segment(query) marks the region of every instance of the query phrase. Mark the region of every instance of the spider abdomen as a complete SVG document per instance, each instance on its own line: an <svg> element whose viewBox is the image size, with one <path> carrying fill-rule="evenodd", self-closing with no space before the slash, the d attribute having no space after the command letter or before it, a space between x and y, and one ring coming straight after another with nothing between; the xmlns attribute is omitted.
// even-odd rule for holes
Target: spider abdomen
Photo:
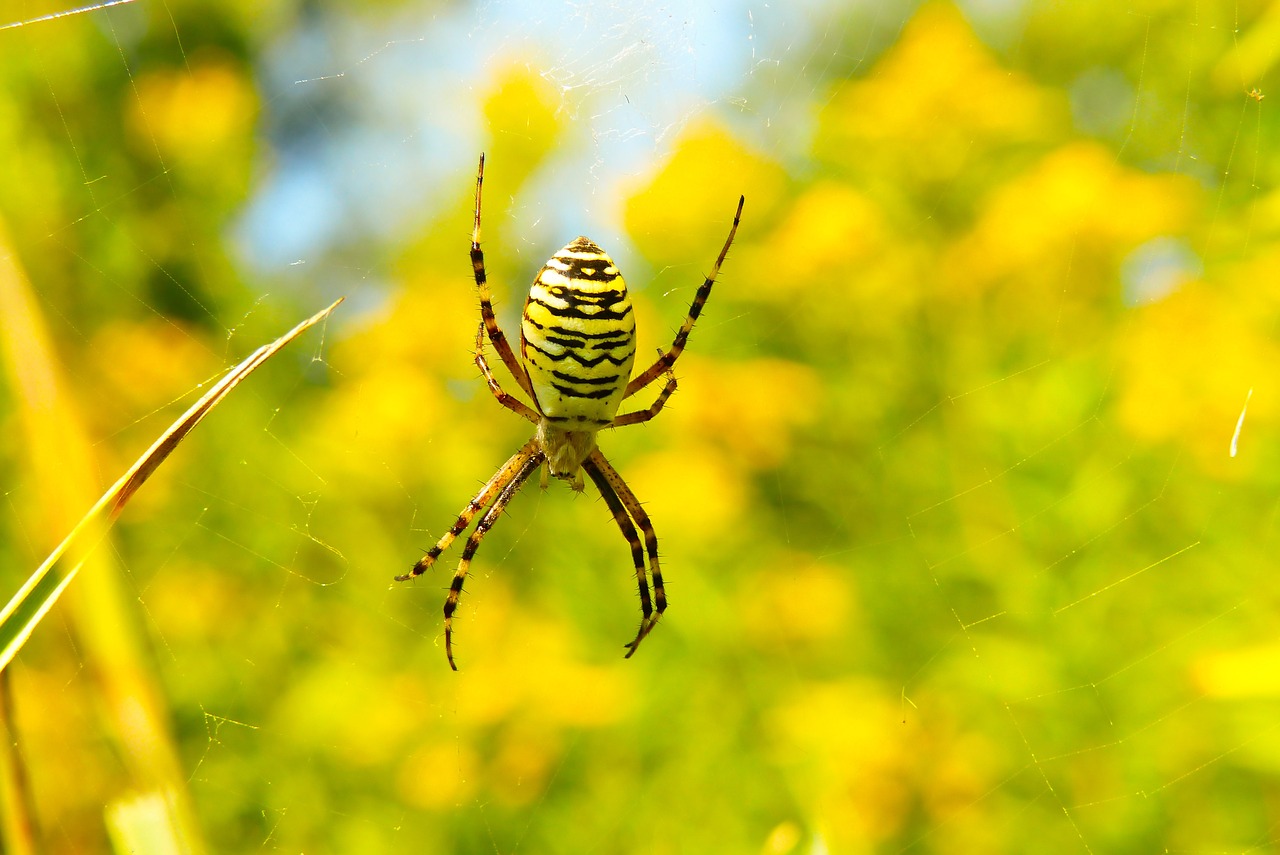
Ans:
<svg viewBox="0 0 1280 855"><path fill-rule="evenodd" d="M630 377L635 355L635 328L633 312L624 281L611 257L586 237L579 237L551 257L535 278L524 306L521 335L521 353L540 415L562 430L594 431L609 424L617 412Z"/></svg>

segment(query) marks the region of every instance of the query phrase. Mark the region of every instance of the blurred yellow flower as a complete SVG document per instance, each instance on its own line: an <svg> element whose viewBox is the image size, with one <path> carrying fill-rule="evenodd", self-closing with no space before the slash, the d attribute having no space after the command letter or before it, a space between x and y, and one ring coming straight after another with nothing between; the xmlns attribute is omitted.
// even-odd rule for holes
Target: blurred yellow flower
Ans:
<svg viewBox="0 0 1280 855"><path fill-rule="evenodd" d="M628 715L631 705L631 673L624 668L621 656L607 668L580 663L584 644L561 615L541 615L514 597L508 584L496 575L483 580L483 593L474 606L459 612L458 631L465 642L466 674L458 688L457 707L460 717L474 726L496 723L514 716L551 728L605 726ZM520 567L512 562L505 562L503 573L517 572ZM475 598L469 596L463 599L464 608ZM543 568L548 585L551 568Z"/></svg>
<svg viewBox="0 0 1280 855"><path fill-rule="evenodd" d="M513 807L532 804L543 796L548 782L558 765L562 752L558 730L552 730L526 718L518 717L500 733L495 756L486 774L495 797L505 805Z"/></svg>
<svg viewBox="0 0 1280 855"><path fill-rule="evenodd" d="M1190 663L1190 676L1197 689L1207 696L1220 699L1261 698L1280 698L1280 644L1265 644L1203 654Z"/></svg>
<svg viewBox="0 0 1280 855"><path fill-rule="evenodd" d="M767 237L742 252L750 257L743 266L750 271L753 283L770 298L777 299L809 291L819 291L824 299L840 299L845 289L837 285L850 272L885 250L886 236L882 213L869 197L849 185L826 180L810 187L793 203L778 226Z"/></svg>
<svg viewBox="0 0 1280 855"><path fill-rule="evenodd" d="M559 112L565 92L557 92L549 82L537 73L537 63L531 60L527 62L516 59L506 64L487 88L489 94L484 103L485 125L495 132L488 149L489 160L501 170L507 170L519 165L537 164L558 142L561 125Z"/></svg>
<svg viewBox="0 0 1280 855"><path fill-rule="evenodd" d="M1268 381L1280 359L1280 351L1265 330L1256 329L1260 321L1247 304L1200 285L1186 287L1160 301L1135 310L1135 319L1118 342L1123 361L1119 382L1118 416L1122 425L1144 442L1171 441L1193 453L1200 464L1220 475L1249 473L1259 461L1256 454L1242 454L1232 459L1229 453L1230 441L1249 390L1256 389L1249 402L1243 448L1248 448L1248 435L1276 421L1278 401ZM1280 276L1280 267L1270 275Z"/></svg>
<svg viewBox="0 0 1280 855"><path fill-rule="evenodd" d="M251 136L247 131L255 120L258 107L256 93L245 73L223 56L205 51L189 56L187 65L142 73L135 78L137 97L131 119L134 134L147 146L156 145L165 161L181 162L194 167L224 161L230 148L245 150L246 142Z"/></svg>
<svg viewBox="0 0 1280 855"><path fill-rule="evenodd" d="M1198 196L1194 182L1185 176L1146 174L1119 164L1114 153L1095 143L1079 142L1055 150L1026 172L1001 186L984 202L977 224L946 253L938 269L949 288L964 294L1016 276L1021 286L1043 284L1046 274L1053 275L1059 288L1073 258L1087 271L1091 267L1084 262L1092 255L1100 255L1104 262L1154 236L1183 233L1189 226ZM1119 288L1107 279L1095 281L1079 276L1071 280L1074 287Z"/></svg>
<svg viewBox="0 0 1280 855"><path fill-rule="evenodd" d="M453 739L439 742L428 742L405 758L399 765L395 790L405 802L428 810L447 811L471 800L477 790L480 762L470 740Z"/></svg>
<svg viewBox="0 0 1280 855"><path fill-rule="evenodd" d="M83 411L94 430L105 435L119 432L127 442L121 444L139 454L182 408L191 404L207 389L201 386L226 366L199 333L174 321L118 319L99 328L92 341L90 351L101 356L91 363L83 398L94 403ZM180 455L169 466L161 468L145 490L139 492L129 510L134 518L148 515L158 508L165 508L172 499L167 490L177 472L192 462Z"/></svg>
<svg viewBox="0 0 1280 855"><path fill-rule="evenodd" d="M765 358L730 362L722 362L686 354L681 363L684 392L663 415L676 442L690 441L715 445L730 452L740 464L754 470L773 468L785 460L790 450L792 436L797 428L812 423L822 411L821 382L813 368L786 360Z"/></svg>
<svg viewBox="0 0 1280 855"><path fill-rule="evenodd" d="M905 27L899 40L877 63L874 75L839 85L823 111L819 151L828 159L853 165L880 151L892 155L905 171L930 180L953 176L973 154L974 145L1042 139L1055 135L1067 122L1066 100L1039 88L1021 74L1000 66L973 32L956 7L946 2L924 5Z"/></svg>
<svg viewBox="0 0 1280 855"><path fill-rule="evenodd" d="M168 403L192 390L195 384L217 372L223 367L222 361L200 337L168 320L136 320L118 319L96 330L92 346L93 350L104 356L93 363L98 372L95 384L101 394L127 401L129 407L143 411Z"/></svg>
<svg viewBox="0 0 1280 855"><path fill-rule="evenodd" d="M773 744L780 765L789 772L799 803L812 806L812 824L828 833L840 851L860 851L890 838L905 826L911 807L909 743L914 735L914 727L902 725L898 702L886 696L877 684L850 679L841 682L797 687L789 701L773 710L770 723L775 735Z"/></svg>
<svg viewBox="0 0 1280 855"><path fill-rule="evenodd" d="M762 855L784 855L793 851L802 839L802 831L796 823L788 820L778 824L769 834L761 850Z"/></svg>
<svg viewBox="0 0 1280 855"><path fill-rule="evenodd" d="M800 553L785 553L759 562L762 568L744 580L739 586L738 597L744 637L751 638L764 648L775 649L778 644L815 643L830 643L849 633L854 601L851 575L847 570Z"/></svg>
<svg viewBox="0 0 1280 855"><path fill-rule="evenodd" d="M744 245L775 204L785 185L783 169L754 152L722 128L708 123L690 126L676 146L674 155L655 176L644 176L626 207L625 225L643 255L659 263L689 265L702 274L709 270L726 234L739 196L746 196L740 239ZM725 276L735 276L732 254L724 269Z"/></svg>

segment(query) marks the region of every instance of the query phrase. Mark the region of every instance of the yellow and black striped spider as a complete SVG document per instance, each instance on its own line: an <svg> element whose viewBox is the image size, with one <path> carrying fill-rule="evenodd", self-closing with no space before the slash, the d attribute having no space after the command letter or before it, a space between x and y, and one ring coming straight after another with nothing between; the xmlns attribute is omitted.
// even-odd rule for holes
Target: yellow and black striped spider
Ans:
<svg viewBox="0 0 1280 855"><path fill-rule="evenodd" d="M672 370L706 301L737 230L745 198L740 197L730 231L710 274L706 276L670 349L661 351L655 363L628 381L635 358L635 324L625 283L611 257L586 237L579 237L552 256L534 279L523 309L519 362L495 318L479 240L484 159L481 154L476 182L473 234L470 253L482 314L475 345L475 360L497 402L536 425L535 435L509 459L469 502L447 533L398 582L422 575L481 511L485 511L466 543L444 606L445 644L449 665L456 671L452 648L452 620L471 561L484 537L522 485L545 462L541 486L547 486L548 474L569 481L575 491L583 490L582 470L592 479L631 548L643 619L635 639L626 645L628 659L657 623L667 605L659 563L657 539L649 518L632 491L595 445L600 429L643 423L657 415L677 386ZM488 364L484 351L485 334L533 408L504 391ZM666 381L652 406L617 416L621 402L651 385L661 375ZM652 601L645 563L646 553L653 584Z"/></svg>

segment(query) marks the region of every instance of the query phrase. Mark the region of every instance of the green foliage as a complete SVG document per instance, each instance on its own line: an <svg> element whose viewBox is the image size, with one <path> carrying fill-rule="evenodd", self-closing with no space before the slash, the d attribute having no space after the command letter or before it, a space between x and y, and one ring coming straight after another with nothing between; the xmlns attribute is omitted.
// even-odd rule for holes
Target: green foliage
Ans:
<svg viewBox="0 0 1280 855"><path fill-rule="evenodd" d="M461 170L414 245L392 247L384 301L354 292L349 320L327 325L323 344L276 361L155 477L121 521L110 567L137 605L128 621L151 642L145 661L172 717L172 738L209 851L800 852L1234 851L1275 849L1277 593L1273 570L1280 414L1273 388L1280 269L1271 101L1262 91L1269 19L1237 4L1198 4L1194 20L1175 4L1031 4L1013 39L934 2L868 37L858 17L835 18L795 94L814 134L800 160L781 158L744 115L708 110L682 128L661 168L617 202L636 254L609 249L634 287L642 355L667 341L723 237L739 192L748 199L737 241L679 368L680 393L652 425L606 433L601 442L659 527L672 608L633 660L621 660L638 618L627 548L596 496L529 485L484 543L458 614L459 675L445 665L439 615L456 545L430 578L393 585L529 430L492 401L469 358L478 315L466 257L473 175ZM42 302L102 473L143 450L195 388L316 301L308 294L261 297L237 273L223 235L257 178L260 46L248 11L178 12L183 51L166 50L164 7L139 4L139 41L81 18L23 31L24 48L1 51L0 209ZM86 612L67 609L42 628L9 671L37 816L50 851L108 851L102 809L145 790L87 644ZM541 189L557 150L578 142L580 119L533 58L519 56L479 87L487 138L486 256L504 320L542 258L573 235L533 246L522 198ZM37 514L48 482L33 475L15 404L0 406L0 471L8 479L0 551L15 589L62 533ZM1161 291L1141 278L1169 247L1195 257ZM744 82L743 103L763 102L764 69ZM1251 388L1237 456L1227 450Z"/></svg>

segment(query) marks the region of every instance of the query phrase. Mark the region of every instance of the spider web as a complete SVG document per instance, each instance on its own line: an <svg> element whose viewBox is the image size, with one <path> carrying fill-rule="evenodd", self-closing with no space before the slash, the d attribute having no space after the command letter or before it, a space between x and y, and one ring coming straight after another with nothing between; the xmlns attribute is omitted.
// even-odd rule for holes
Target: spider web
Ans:
<svg viewBox="0 0 1280 855"><path fill-rule="evenodd" d="M1276 13L1255 4L841 4L811 1L801 7L764 4L316 4L265 11L155 4L28 5L0 14L0 66L23 105L0 115L0 146L15 153L0 208L43 313L106 482L213 376L339 293L349 297L339 317L227 402L129 508L99 576L119 578L132 634L71 606L49 618L12 669L16 725L41 835L50 851L110 851L101 813L156 782L143 742L169 743L208 850L473 851L834 851L1276 851L1278 844L1275 532L1275 251L1274 128L1268 91ZM748 196L740 236L679 367L681 390L658 420L601 439L657 525L673 608L633 661L618 656L638 617L625 545L595 494L525 488L479 550L458 620L460 675L444 665L439 612L458 543L432 578L392 585L527 433L490 399L470 360L477 313L466 254L476 153L487 150L484 244L504 328L513 331L523 287L551 251L581 233L610 249L636 295L641 355L668 342L724 235L737 193ZM16 405L0 409L6 476L0 523L10 567L33 568L47 551L50 479L27 468ZM150 691L161 696L156 723L121 712ZM111 669L134 636L143 677ZM0 400L16 400L21 369L1 382Z"/></svg>

